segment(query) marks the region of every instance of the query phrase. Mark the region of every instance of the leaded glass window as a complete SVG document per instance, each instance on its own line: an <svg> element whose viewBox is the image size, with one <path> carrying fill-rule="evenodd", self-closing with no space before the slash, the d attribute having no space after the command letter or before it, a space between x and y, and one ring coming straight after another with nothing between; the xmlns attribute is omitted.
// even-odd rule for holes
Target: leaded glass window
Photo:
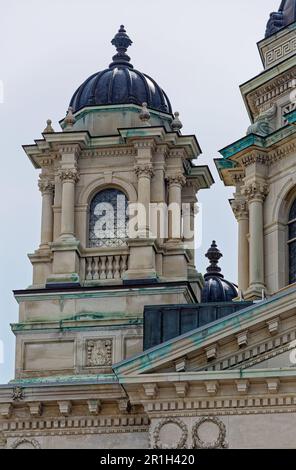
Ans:
<svg viewBox="0 0 296 470"><path fill-rule="evenodd" d="M289 260L289 283L291 284L296 282L296 198L293 203L289 214L288 231L288 240Z"/></svg>
<svg viewBox="0 0 296 470"><path fill-rule="evenodd" d="M89 247L113 247L125 245L127 236L128 210L127 212L128 202L124 193L114 188L110 188L97 193L90 204L89 221Z"/></svg>

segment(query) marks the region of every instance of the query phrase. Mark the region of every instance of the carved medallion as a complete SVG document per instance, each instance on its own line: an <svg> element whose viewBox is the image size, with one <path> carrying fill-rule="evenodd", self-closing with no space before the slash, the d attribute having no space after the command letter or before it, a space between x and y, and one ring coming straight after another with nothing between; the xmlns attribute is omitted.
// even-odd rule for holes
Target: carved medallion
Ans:
<svg viewBox="0 0 296 470"><path fill-rule="evenodd" d="M112 366L112 339L97 339L95 340L88 340L86 344L87 350L87 366L91 367L98 366Z"/></svg>
<svg viewBox="0 0 296 470"><path fill-rule="evenodd" d="M226 427L222 421L215 417L202 417L193 427L192 432L193 448L210 449L217 449L226 448L229 446L225 440L226 436ZM202 433L208 436L214 436L212 441L206 441L202 434Z"/></svg>

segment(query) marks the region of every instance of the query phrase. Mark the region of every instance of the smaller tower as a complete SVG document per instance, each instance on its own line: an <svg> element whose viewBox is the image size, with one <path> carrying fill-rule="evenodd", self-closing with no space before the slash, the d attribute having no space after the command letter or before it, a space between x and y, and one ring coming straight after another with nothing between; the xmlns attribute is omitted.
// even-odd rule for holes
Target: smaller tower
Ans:
<svg viewBox="0 0 296 470"><path fill-rule="evenodd" d="M204 276L205 281L205 285L203 288L201 298L202 303L219 302L229 302L238 297L238 290L236 285L224 279L224 275L221 273L221 269L218 265L220 259L223 255L218 248L216 243L217 242L213 241L210 247L205 256L209 259L210 263L207 269L207 272Z"/></svg>

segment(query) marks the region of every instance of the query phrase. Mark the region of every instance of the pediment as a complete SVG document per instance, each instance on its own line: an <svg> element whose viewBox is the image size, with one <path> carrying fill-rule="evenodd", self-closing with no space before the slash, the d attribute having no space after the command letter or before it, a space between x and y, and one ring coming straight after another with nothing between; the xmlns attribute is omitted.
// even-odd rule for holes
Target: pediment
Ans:
<svg viewBox="0 0 296 470"><path fill-rule="evenodd" d="M113 366L114 371L118 377L145 374L180 372L217 371L236 369L246 369L262 363L268 364L271 359L283 355L282 362L286 360L285 353L291 349L291 345L296 338L296 288L291 288L264 301L255 304L228 317L189 332L183 335L161 344L138 355ZM283 367L289 367L288 363Z"/></svg>

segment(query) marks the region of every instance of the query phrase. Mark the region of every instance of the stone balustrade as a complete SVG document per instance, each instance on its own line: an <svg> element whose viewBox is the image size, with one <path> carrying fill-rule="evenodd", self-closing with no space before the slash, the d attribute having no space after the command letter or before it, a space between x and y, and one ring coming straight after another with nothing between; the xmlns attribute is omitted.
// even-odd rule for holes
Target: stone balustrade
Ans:
<svg viewBox="0 0 296 470"><path fill-rule="evenodd" d="M128 268L128 253L124 254L107 254L96 256L87 256L85 259L85 281L97 281L118 280L122 279L123 275Z"/></svg>

